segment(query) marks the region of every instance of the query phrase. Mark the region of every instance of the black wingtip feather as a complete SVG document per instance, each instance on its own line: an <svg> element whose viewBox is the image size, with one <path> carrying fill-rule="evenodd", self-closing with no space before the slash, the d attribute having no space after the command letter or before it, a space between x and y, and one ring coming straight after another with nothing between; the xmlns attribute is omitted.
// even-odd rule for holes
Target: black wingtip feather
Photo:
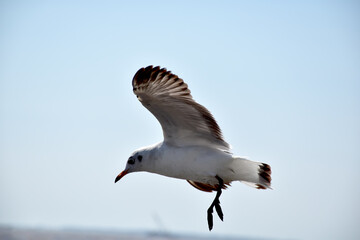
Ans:
<svg viewBox="0 0 360 240"><path fill-rule="evenodd" d="M171 74L171 72L168 72L166 68L160 68L159 66L153 67L153 65L150 65L144 68L140 68L135 74L133 78L133 86L136 85L143 83L146 83L150 81L154 81L157 77L160 74L164 75L167 74Z"/></svg>

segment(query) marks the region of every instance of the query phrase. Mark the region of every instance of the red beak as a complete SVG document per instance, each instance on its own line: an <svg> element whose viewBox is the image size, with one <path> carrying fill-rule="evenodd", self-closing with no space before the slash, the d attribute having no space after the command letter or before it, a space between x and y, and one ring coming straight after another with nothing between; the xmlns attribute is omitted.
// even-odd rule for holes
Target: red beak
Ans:
<svg viewBox="0 0 360 240"><path fill-rule="evenodd" d="M116 177L115 182L116 183L117 182L123 177L127 174L128 174L129 170L127 169L123 171Z"/></svg>

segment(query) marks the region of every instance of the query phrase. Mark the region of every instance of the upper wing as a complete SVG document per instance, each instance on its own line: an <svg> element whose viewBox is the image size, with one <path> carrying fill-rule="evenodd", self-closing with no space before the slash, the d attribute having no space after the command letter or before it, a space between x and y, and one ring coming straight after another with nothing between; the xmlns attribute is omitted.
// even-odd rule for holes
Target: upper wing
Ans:
<svg viewBox="0 0 360 240"><path fill-rule="evenodd" d="M187 85L182 79L163 68L158 67L148 66L148 67L139 69L135 75L132 82L134 92L139 100L158 120L162 126L164 137L164 141L177 146L200 145L212 145L225 150L229 150L229 145L224 140L220 129L212 115L207 109L193 100Z"/></svg>

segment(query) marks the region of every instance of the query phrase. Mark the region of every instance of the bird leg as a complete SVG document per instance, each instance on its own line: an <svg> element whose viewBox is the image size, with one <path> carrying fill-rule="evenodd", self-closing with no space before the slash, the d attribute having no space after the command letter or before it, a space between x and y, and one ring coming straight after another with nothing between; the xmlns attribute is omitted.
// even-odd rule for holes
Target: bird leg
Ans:
<svg viewBox="0 0 360 240"><path fill-rule="evenodd" d="M220 177L216 176L216 178L219 182L219 184L217 188L217 193L215 198L210 206L207 211L207 217L209 230L211 231L213 227L213 217L212 212L213 214L213 208L215 207L217 213L220 219L223 221L223 213L221 208L220 205L219 197L221 196L223 184L223 180Z"/></svg>

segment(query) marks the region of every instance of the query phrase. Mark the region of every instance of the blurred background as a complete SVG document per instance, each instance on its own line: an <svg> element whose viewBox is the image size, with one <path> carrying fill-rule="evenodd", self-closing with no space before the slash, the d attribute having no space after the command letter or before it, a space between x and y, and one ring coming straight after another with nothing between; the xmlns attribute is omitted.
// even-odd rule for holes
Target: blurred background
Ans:
<svg viewBox="0 0 360 240"><path fill-rule="evenodd" d="M109 1L39 1L2 0L0 7L0 225L20 228L112 230L130 232L164 232L174 234L192 234L203 237L226 236L274 239L360 239L360 233L360 123L360 3L356 1ZM260 191L237 182L222 194L221 202L225 217L223 222L214 217L214 230L209 233L205 213L215 195L196 190L184 181L147 173L130 174L114 185L115 176L124 169L127 159L136 148L162 141L161 127L157 121L138 101L132 92L131 80L137 70L148 65L160 65L178 75L188 84L194 98L212 112L223 131L225 138L232 146L234 154L270 164L273 170L273 190Z"/></svg>

